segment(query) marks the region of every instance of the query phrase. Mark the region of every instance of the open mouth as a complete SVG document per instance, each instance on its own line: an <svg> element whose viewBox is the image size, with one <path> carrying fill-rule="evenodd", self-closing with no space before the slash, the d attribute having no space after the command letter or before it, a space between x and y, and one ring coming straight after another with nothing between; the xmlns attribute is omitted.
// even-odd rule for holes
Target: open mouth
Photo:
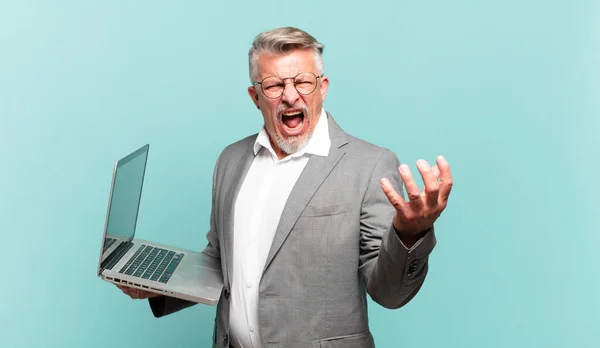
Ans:
<svg viewBox="0 0 600 348"><path fill-rule="evenodd" d="M286 111L281 114L281 122L285 131L289 135L295 135L301 132L304 125L304 121L305 117L303 110L292 110L290 111Z"/></svg>

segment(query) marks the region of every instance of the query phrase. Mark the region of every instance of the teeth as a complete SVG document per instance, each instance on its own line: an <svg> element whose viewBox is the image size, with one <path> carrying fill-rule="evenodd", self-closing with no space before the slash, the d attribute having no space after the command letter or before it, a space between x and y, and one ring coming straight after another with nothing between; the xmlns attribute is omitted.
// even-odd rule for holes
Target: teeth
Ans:
<svg viewBox="0 0 600 348"><path fill-rule="evenodd" d="M285 116L290 116L300 114L303 112L299 111L293 111L291 112L285 112L281 114Z"/></svg>

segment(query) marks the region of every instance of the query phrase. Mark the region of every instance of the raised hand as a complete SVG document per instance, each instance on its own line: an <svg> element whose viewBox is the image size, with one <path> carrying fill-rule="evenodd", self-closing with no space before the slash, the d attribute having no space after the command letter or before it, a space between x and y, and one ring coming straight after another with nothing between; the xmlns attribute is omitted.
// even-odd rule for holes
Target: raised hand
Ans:
<svg viewBox="0 0 600 348"><path fill-rule="evenodd" d="M387 178L381 178L381 187L389 200L396 210L393 220L393 225L401 240L414 243L428 230L430 229L446 207L452 186L452 178L449 165L443 156L438 156L436 165L432 167L424 160L417 161L417 166L424 183L424 189L421 193L413 178L408 165L404 164L400 165L399 171L407 193L408 201L404 200L402 196L397 193Z"/></svg>

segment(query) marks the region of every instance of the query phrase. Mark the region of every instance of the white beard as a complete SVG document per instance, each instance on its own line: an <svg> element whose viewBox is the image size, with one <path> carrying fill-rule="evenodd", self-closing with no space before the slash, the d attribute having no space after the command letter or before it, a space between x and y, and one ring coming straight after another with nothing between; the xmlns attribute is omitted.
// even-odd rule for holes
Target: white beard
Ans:
<svg viewBox="0 0 600 348"><path fill-rule="evenodd" d="M280 150L289 155L297 152L303 149L308 143L313 135L314 129L312 129L309 133L297 136L289 137L286 139L281 138L277 131L275 134L275 139L278 146Z"/></svg>

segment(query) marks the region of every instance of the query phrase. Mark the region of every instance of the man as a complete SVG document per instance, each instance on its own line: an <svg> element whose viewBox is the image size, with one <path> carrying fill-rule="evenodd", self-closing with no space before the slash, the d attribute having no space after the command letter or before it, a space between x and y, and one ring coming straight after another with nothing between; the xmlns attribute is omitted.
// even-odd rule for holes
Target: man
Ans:
<svg viewBox="0 0 600 348"><path fill-rule="evenodd" d="M287 26L257 35L249 53L251 85L247 92L265 120L259 133L230 145L220 155L214 170L212 210L205 253L220 260L225 283L217 309L213 347L374 347L367 316L367 292L374 301L387 308L400 308L411 300L421 288L428 270L428 257L435 245L434 223L446 206L452 183L448 162L440 155L432 168L423 159L416 163L424 183L424 191L420 192L406 164L401 165L393 153L346 134L322 107L328 90L329 78L324 74L322 56L323 46L307 33ZM123 291L133 298L148 298L154 315L160 317L193 305L189 302L122 287ZM403 199L402 184L407 190L408 202Z"/></svg>

